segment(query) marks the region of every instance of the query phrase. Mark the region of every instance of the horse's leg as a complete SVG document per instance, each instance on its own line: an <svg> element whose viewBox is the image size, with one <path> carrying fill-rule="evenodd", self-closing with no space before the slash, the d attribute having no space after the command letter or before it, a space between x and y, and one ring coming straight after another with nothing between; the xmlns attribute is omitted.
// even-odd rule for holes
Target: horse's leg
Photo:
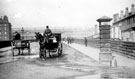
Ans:
<svg viewBox="0 0 135 79"><path fill-rule="evenodd" d="M46 56L47 52L46 54L46 49L44 47L44 55L45 53L44 58L46 58L47 54Z"/></svg>
<svg viewBox="0 0 135 79"><path fill-rule="evenodd" d="M44 49L42 48L41 47L40 58L44 58Z"/></svg>
<svg viewBox="0 0 135 79"><path fill-rule="evenodd" d="M39 58L43 58L42 57L41 54L42 56L41 52L42 54L42 49L40 47L39 52Z"/></svg>
<svg viewBox="0 0 135 79"><path fill-rule="evenodd" d="M45 60L46 58L46 49L44 47L43 50L42 55Z"/></svg>
<svg viewBox="0 0 135 79"><path fill-rule="evenodd" d="M51 57L50 50L50 43L48 43L48 46L49 50L48 48L49 53L49 57Z"/></svg>
<svg viewBox="0 0 135 79"><path fill-rule="evenodd" d="M41 58L41 53L42 51L40 41L39 43L39 58Z"/></svg>

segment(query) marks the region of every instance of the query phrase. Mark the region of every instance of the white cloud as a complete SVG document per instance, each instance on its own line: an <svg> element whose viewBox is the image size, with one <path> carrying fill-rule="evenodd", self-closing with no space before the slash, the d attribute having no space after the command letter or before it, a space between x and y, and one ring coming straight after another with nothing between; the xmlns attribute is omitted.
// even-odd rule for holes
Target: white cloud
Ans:
<svg viewBox="0 0 135 79"><path fill-rule="evenodd" d="M8 2L12 2L17 0L5 0Z"/></svg>
<svg viewBox="0 0 135 79"><path fill-rule="evenodd" d="M125 10L125 7L127 7L131 6L131 3L135 3L135 0L0 0L0 6L2 10L1 11L5 12L5 14L9 15L13 15L11 19L11 20L15 27L16 25L17 27L17 23L23 23L22 26L29 26L33 27L39 25L37 26L51 25L55 27L55 26L59 26L76 27L91 27L99 23L95 20L105 15L109 17L112 17L114 13L119 12L122 10Z"/></svg>
<svg viewBox="0 0 135 79"><path fill-rule="evenodd" d="M22 17L22 13L20 12L19 12L15 14L14 17L15 18L21 18Z"/></svg>

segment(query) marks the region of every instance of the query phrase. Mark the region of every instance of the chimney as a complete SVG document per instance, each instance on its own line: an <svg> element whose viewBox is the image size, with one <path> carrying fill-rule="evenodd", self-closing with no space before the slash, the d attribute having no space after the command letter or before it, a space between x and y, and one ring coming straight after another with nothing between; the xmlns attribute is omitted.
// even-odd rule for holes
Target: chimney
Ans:
<svg viewBox="0 0 135 79"><path fill-rule="evenodd" d="M8 18L5 14L3 19L6 21L8 21Z"/></svg>
<svg viewBox="0 0 135 79"><path fill-rule="evenodd" d="M1 20L2 20L1 16L0 19Z"/></svg>
<svg viewBox="0 0 135 79"><path fill-rule="evenodd" d="M117 13L116 15L116 19L118 22L119 18L119 13Z"/></svg>
<svg viewBox="0 0 135 79"><path fill-rule="evenodd" d="M121 11L120 17L122 20L124 16L123 11L122 9Z"/></svg>
<svg viewBox="0 0 135 79"><path fill-rule="evenodd" d="M129 14L129 11L127 6L125 9L126 9L125 12L125 13L126 18Z"/></svg>
<svg viewBox="0 0 135 79"><path fill-rule="evenodd" d="M119 19L119 13L117 13L113 15L114 22L118 21Z"/></svg>
<svg viewBox="0 0 135 79"><path fill-rule="evenodd" d="M1 20L3 20L3 16L1 16Z"/></svg>
<svg viewBox="0 0 135 79"><path fill-rule="evenodd" d="M135 8L133 3L131 6L131 13L134 14L135 12Z"/></svg>
<svg viewBox="0 0 135 79"><path fill-rule="evenodd" d="M116 14L114 14L113 17L113 22L116 22Z"/></svg>

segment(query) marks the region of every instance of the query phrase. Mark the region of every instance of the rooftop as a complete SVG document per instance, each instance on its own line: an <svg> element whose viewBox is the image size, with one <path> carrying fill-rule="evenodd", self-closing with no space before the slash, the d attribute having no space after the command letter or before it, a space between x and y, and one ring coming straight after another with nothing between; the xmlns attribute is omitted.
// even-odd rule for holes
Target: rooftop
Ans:
<svg viewBox="0 0 135 79"><path fill-rule="evenodd" d="M115 24L125 20L128 18L135 16L135 13L133 14L130 13L129 16L123 17L125 18L119 19L119 20L114 22L113 24Z"/></svg>
<svg viewBox="0 0 135 79"><path fill-rule="evenodd" d="M112 20L113 19L107 16L103 16L100 18L96 20L99 22L107 22Z"/></svg>
<svg viewBox="0 0 135 79"><path fill-rule="evenodd" d="M0 21L0 23L9 23L8 18L5 14L4 16L1 16Z"/></svg>

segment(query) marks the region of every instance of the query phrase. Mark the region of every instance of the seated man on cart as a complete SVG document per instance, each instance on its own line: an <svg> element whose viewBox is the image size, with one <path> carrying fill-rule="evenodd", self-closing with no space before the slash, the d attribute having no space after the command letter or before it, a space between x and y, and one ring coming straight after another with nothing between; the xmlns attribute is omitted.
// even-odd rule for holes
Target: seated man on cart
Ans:
<svg viewBox="0 0 135 79"><path fill-rule="evenodd" d="M14 45L16 49L17 48L19 50L19 54L17 55L20 55L20 51L21 43L21 37L20 32L19 34L16 30L15 35L13 39L13 47Z"/></svg>
<svg viewBox="0 0 135 79"><path fill-rule="evenodd" d="M52 37L52 32L50 28L49 30L49 26L46 26L46 28L44 32L43 37L45 37L45 42L49 43L47 42L49 42L49 38Z"/></svg>
<svg viewBox="0 0 135 79"><path fill-rule="evenodd" d="M19 34L16 30L14 40L21 40L21 37L20 32Z"/></svg>

